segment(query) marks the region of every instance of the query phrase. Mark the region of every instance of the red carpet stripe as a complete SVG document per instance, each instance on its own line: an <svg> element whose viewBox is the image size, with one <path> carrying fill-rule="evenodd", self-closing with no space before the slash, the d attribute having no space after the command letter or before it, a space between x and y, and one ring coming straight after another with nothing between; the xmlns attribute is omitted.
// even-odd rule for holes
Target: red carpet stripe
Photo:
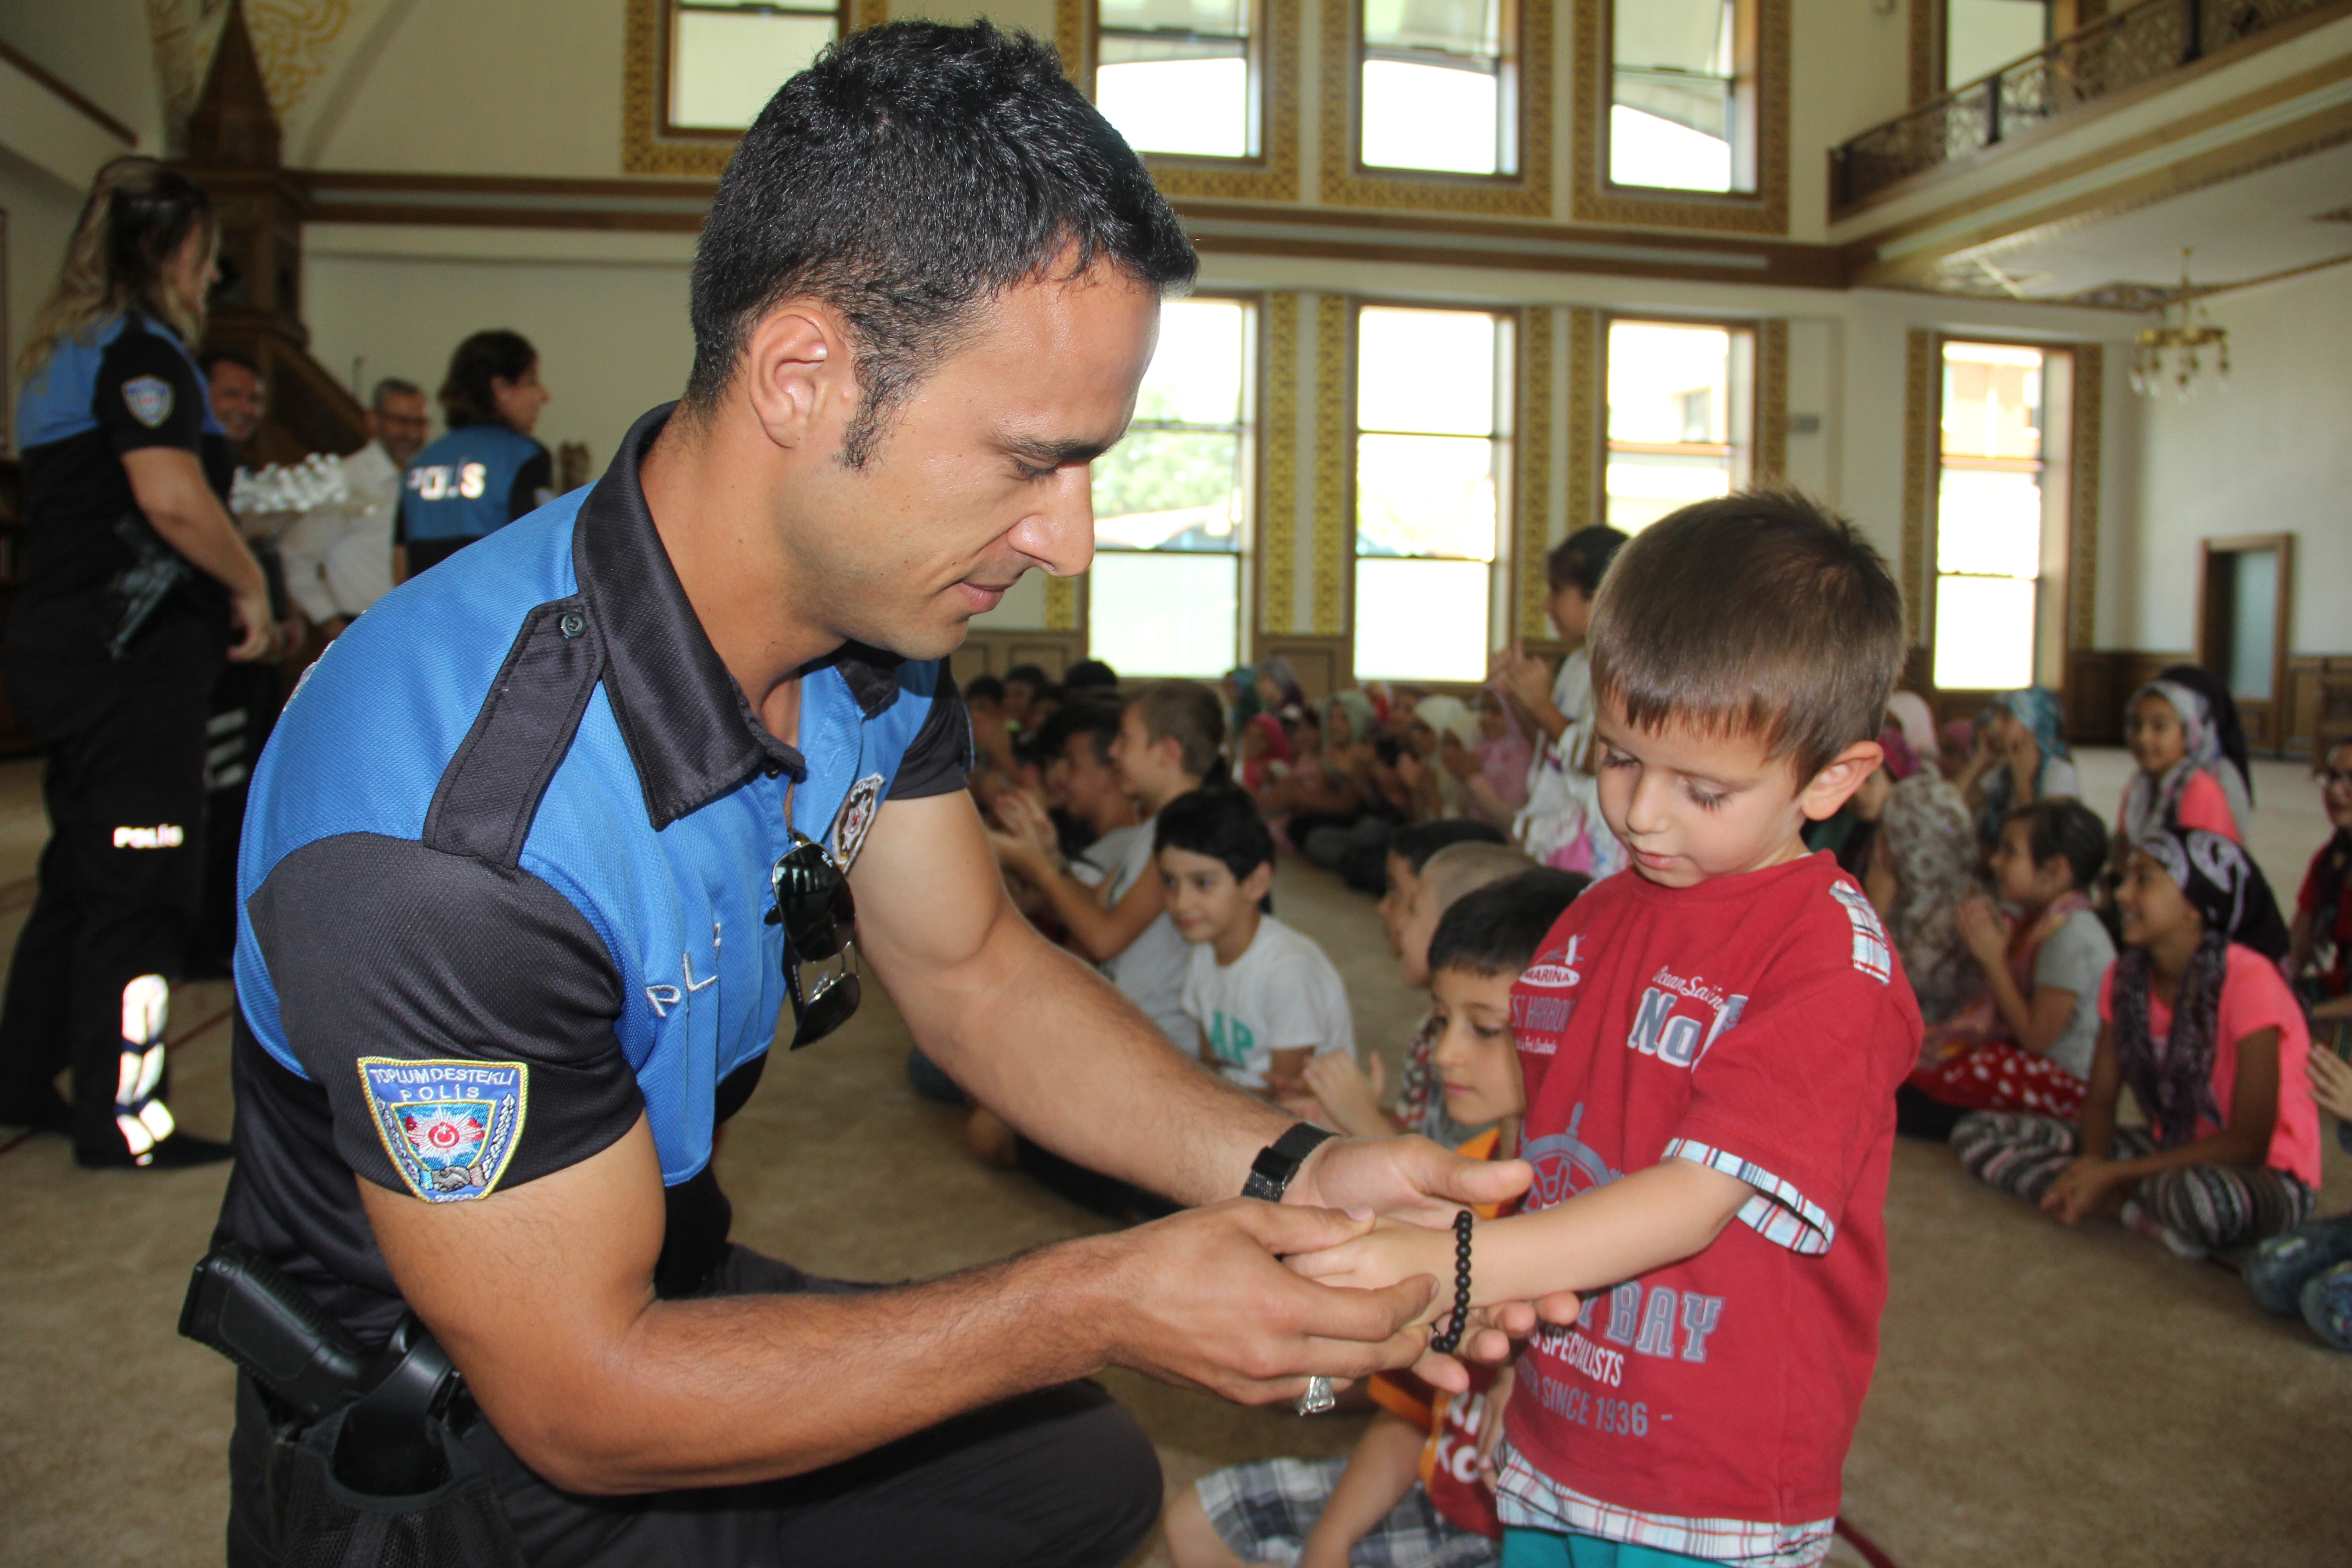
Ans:
<svg viewBox="0 0 2352 1568"><path fill-rule="evenodd" d="M1898 1568L1893 1558L1842 1516L1835 1521L1835 1534L1848 1542L1872 1568Z"/></svg>

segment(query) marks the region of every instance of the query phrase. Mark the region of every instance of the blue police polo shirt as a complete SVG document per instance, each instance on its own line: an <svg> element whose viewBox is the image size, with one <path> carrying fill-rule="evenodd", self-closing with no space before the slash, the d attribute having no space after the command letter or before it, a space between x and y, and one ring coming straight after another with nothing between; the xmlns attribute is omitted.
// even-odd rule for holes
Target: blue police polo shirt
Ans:
<svg viewBox="0 0 2352 1568"><path fill-rule="evenodd" d="M542 444L503 425L474 425L453 429L418 452L404 472L396 529L398 542L469 541L488 536L531 511L552 484L552 460Z"/></svg>
<svg viewBox="0 0 2352 1568"><path fill-rule="evenodd" d="M770 874L797 829L852 863L881 802L961 789L969 765L970 727L947 669L849 646L805 675L798 749L769 735L700 628L646 510L636 464L670 409L642 417L598 485L554 502L392 593L332 644L289 702L253 779L239 858L236 1164L221 1229L262 1249L358 1333L381 1336L401 1310L350 1175L430 1202L462 1202L522 1184L599 1152L646 1115L668 1192L668 1227L656 1284L667 1295L692 1290L723 1254L730 1211L709 1170L714 1131L751 1092L787 1003Z"/></svg>

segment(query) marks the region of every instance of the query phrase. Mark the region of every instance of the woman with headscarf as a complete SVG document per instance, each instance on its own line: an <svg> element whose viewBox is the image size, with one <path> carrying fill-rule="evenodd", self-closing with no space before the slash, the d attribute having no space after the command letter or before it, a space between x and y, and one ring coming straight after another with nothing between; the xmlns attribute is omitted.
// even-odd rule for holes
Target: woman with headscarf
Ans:
<svg viewBox="0 0 2352 1568"><path fill-rule="evenodd" d="M1899 736L1881 735L1888 758L1855 795L1856 822L1841 865L1850 853L1866 892L1885 921L1927 1024L1939 1024L1967 1005L1981 989L1981 978L1957 925L1961 903L1980 890L1977 876L1979 853L1967 808L1957 788L1917 763Z"/></svg>
<svg viewBox="0 0 2352 1568"><path fill-rule="evenodd" d="M1361 693L1351 689L1334 694L1323 706L1318 745L1312 751L1303 750L1308 731L1303 725L1294 735L1294 763L1289 776L1276 784L1266 800L1267 810L1288 813L1283 830L1294 847L1305 853L1309 835L1327 828L1340 839L1366 815L1367 795L1358 776L1370 758L1370 739L1377 727L1370 703Z"/></svg>
<svg viewBox="0 0 2352 1568"><path fill-rule="evenodd" d="M1890 696L1887 706L1887 716L1900 731L1906 743L1922 764L1936 768L1938 752L1937 734L1931 709L1923 696L1908 690L1897 690Z"/></svg>
<svg viewBox="0 0 2352 1568"><path fill-rule="evenodd" d="M1417 821L1468 816L1466 794L1460 778L1441 764L1441 752L1449 743L1465 748L1476 745L1480 736L1477 720L1465 702L1451 695L1433 695L1419 700L1404 727L1404 744L1397 759L1397 773L1410 793L1409 819Z"/></svg>
<svg viewBox="0 0 2352 1568"><path fill-rule="evenodd" d="M2222 835L2197 829L2149 832L2135 847L2117 893L2125 945L2100 993L2101 1029L2079 1125L2022 1112L1975 1112L1959 1122L1950 1142L1966 1167L1985 1181L2039 1205L2065 1225L2096 1214L2115 1216L2185 1257L2245 1246L2306 1222L2320 1179L2318 1114L2305 1072L2310 1041L2302 1009L2281 972L2289 935L2268 886L2246 851ZM2117 1127L2115 1110L2126 1086L2149 1118L2147 1129Z"/></svg>
<svg viewBox="0 0 2352 1568"><path fill-rule="evenodd" d="M1266 791L1288 776L1292 756L1290 739L1281 721L1272 713L1259 712L1243 727L1238 744L1239 761L1235 774L1243 789L1262 799Z"/></svg>
<svg viewBox="0 0 2352 1568"><path fill-rule="evenodd" d="M1987 850L1997 841L2001 823L2011 810L2049 798L2080 798L2080 780L2064 737L2063 709L2054 693L2036 686L1997 694L1975 728L1970 755L1956 783L1975 814L1978 837Z"/></svg>
<svg viewBox="0 0 2352 1568"><path fill-rule="evenodd" d="M1439 757L1442 765L1459 783L1466 816L1508 831L1514 818L1528 798L1527 777L1534 752L1516 713L1500 695L1491 689L1482 692L1475 714L1478 738L1474 745L1442 737Z"/></svg>
<svg viewBox="0 0 2352 1568"><path fill-rule="evenodd" d="M2120 839L2134 844L2149 831L2204 830L2242 843L2242 824L2252 804L2242 764L2230 755L2223 731L2235 721L2234 706L2218 716L2203 683L2181 679L2185 672L2176 667L2136 692L2127 710L2127 742L2138 769L2126 787L2116 822Z"/></svg>

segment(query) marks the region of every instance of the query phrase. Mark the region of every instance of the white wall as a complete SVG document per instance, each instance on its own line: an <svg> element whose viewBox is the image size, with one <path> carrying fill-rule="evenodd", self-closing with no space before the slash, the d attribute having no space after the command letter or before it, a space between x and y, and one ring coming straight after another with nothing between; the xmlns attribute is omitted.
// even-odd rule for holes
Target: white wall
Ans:
<svg viewBox="0 0 2352 1568"><path fill-rule="evenodd" d="M2125 646L2160 650L2193 647L2197 542L2201 538L2286 531L2296 535L2290 649L2297 653L2340 654L2352 650L2352 267L2220 297L2210 303L2213 319L2229 331L2234 377L2227 394L2207 384L2186 401L2168 395L2145 407L2145 445L2138 456L2138 572L2126 611Z"/></svg>
<svg viewBox="0 0 2352 1568"><path fill-rule="evenodd" d="M466 230L321 225L306 231L305 293L313 356L340 377L350 378L355 355L363 357L362 385L391 374L437 389L456 343L476 330L509 327L540 350L542 378L553 394L536 435L551 450L566 440L584 441L600 472L630 424L646 408L678 396L690 366L692 344L687 312L689 237Z"/></svg>

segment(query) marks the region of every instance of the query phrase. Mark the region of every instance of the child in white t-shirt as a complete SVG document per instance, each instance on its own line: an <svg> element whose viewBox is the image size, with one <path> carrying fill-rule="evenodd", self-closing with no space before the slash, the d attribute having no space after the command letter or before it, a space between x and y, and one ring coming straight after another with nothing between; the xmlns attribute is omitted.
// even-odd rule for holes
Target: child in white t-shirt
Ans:
<svg viewBox="0 0 2352 1568"><path fill-rule="evenodd" d="M1275 844L1251 797L1237 789L1196 790L1167 804L1155 821L1155 846L1166 907L1179 934L1192 946L1182 996L1183 1009L1197 1026L1201 1060L1230 1080L1265 1097L1295 1104L1312 1100L1302 1077L1307 1061L1320 1054L1355 1055L1352 1018L1342 982L1328 958L1312 940L1262 911L1273 878Z"/></svg>

